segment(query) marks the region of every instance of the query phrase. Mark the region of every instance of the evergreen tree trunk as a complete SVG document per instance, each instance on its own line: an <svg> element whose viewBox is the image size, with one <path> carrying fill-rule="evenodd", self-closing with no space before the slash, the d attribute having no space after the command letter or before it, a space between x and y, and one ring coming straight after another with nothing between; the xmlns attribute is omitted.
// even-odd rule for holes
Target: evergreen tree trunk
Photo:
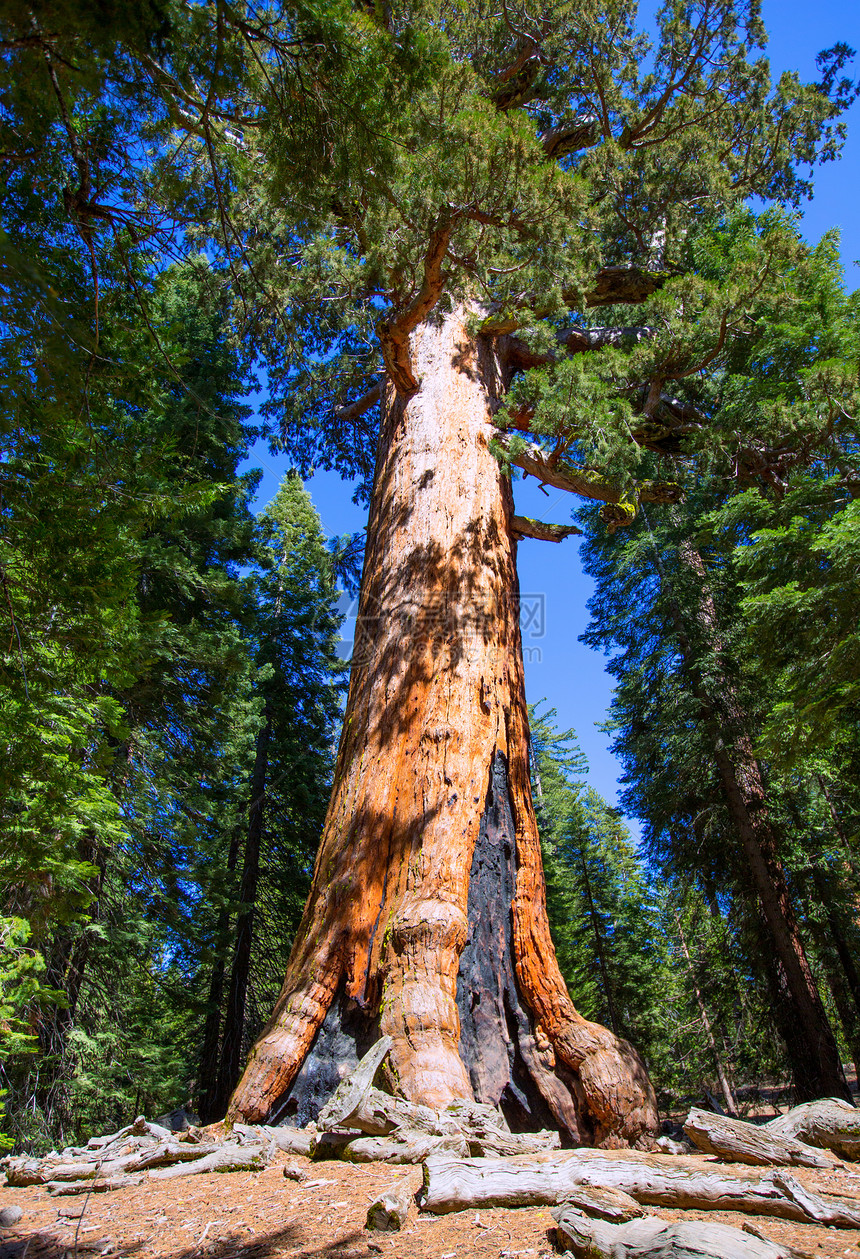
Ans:
<svg viewBox="0 0 860 1259"><path fill-rule="evenodd" d="M224 1106L219 1107L218 1081L222 1019L222 1003L226 974L226 954L229 947L230 905L228 900L219 912L216 928L216 952L210 984L199 1064L198 1105L201 1120L205 1125L223 1117ZM229 876L235 871L241 835L237 826L232 833L226 868Z"/></svg>
<svg viewBox="0 0 860 1259"><path fill-rule="evenodd" d="M738 1113L736 1099L714 1034L712 1025L697 978L696 972L683 929L681 918L678 910L673 908L676 925L686 966L700 1014L703 1028L711 1050L720 1087L725 1102L727 1114L736 1118Z"/></svg>
<svg viewBox="0 0 860 1259"><path fill-rule="evenodd" d="M745 866L759 903L770 946L782 974L792 1017L780 1020L799 1102L823 1096L850 1098L835 1039L804 948L769 816L760 766L755 756L747 722L730 677L723 675L718 696L710 694L691 655L688 635L679 619L679 641L688 666L693 691L713 732L714 757L725 799L743 853ZM713 655L718 658L721 646L716 607L707 589L707 577L700 553L687 541L679 549L680 559L693 573L701 591L697 612L698 628Z"/></svg>
<svg viewBox="0 0 860 1259"><path fill-rule="evenodd" d="M592 894L591 882L589 877L584 849L580 846L579 853L583 881L598 961L606 999L610 1025L613 1031L617 1034L619 1025L615 1009L606 960L603 936Z"/></svg>
<svg viewBox="0 0 860 1259"><path fill-rule="evenodd" d="M856 1074L860 1080L860 980L852 951L834 906L834 896L826 878L820 868L813 867L812 876L818 899L825 912L829 941L822 941L823 946L822 953L830 989L833 995L846 1038L850 1046ZM828 942L832 947L838 960L838 966L834 965L829 955ZM822 935L825 927L821 923Z"/></svg>
<svg viewBox="0 0 860 1259"><path fill-rule="evenodd" d="M245 1025L245 1015L253 939L253 929L265 808L269 742L271 737L272 723L267 701L265 713L265 723L257 737L240 893L240 908L237 917L233 957L224 1026L218 1084L218 1113L223 1115L241 1072L242 1048Z"/></svg>
<svg viewBox="0 0 860 1259"><path fill-rule="evenodd" d="M382 1033L392 1037L391 1073L404 1096L438 1108L463 1096L500 1104L516 1128L551 1122L572 1140L612 1143L646 1141L658 1122L653 1091L638 1054L622 1040L578 1015L570 1002L550 941L539 842L529 784L528 741L510 488L489 448L500 372L491 345L469 336L463 309L419 325L411 336L412 363L421 387L408 396L387 385L370 514L354 660L334 787L310 894L274 1015L255 1046L227 1116L255 1120L285 1113L308 1119L355 1058Z"/></svg>

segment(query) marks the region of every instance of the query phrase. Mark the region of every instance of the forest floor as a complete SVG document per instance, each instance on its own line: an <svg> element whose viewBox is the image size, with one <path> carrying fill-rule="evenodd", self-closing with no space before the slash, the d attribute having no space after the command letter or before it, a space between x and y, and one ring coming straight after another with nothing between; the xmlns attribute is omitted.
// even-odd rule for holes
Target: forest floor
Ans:
<svg viewBox="0 0 860 1259"><path fill-rule="evenodd" d="M123 1259L336 1259L541 1259L554 1254L554 1228L549 1208L490 1209L435 1216L413 1210L400 1233L375 1233L364 1230L367 1207L378 1194L405 1178L417 1189L422 1169L375 1164L354 1165L335 1161L317 1162L278 1153L264 1171L202 1174L165 1181L144 1181L141 1185L99 1195L51 1197L43 1187L0 1188L0 1208L18 1204L24 1213L18 1226L0 1233L0 1259L92 1259L101 1253ZM750 1224L762 1235L800 1250L815 1259L858 1259L860 1232L723 1212L711 1212L707 1218L737 1227ZM860 1201L860 1163L824 1171L791 1168L791 1174L811 1188ZM301 1183L283 1177L284 1163L299 1164L309 1177ZM654 1213L667 1220L699 1218L703 1213L656 1209ZM714 1161L702 1156L703 1166Z"/></svg>

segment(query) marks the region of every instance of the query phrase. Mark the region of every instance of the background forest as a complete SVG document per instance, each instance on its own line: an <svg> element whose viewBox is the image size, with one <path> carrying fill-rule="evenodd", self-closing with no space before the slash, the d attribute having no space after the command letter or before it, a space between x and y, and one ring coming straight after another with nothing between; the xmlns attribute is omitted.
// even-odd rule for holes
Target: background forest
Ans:
<svg viewBox="0 0 860 1259"><path fill-rule="evenodd" d="M2 459L0 463L0 915L0 1139L38 1151L186 1104L205 1121L222 1116L247 1052L274 1004L309 884L331 784L346 673L338 654L339 592L356 589L362 539L328 538L296 470L259 516L252 510L258 477L239 471L259 437L286 445L298 471L322 464L359 479L370 470L372 431L328 449L319 434L294 450L282 436L300 393L281 398L279 373L259 377L271 339L303 338L317 367L326 342L326 307L309 334L289 313L308 293L290 289L269 254L265 196L231 219L234 189L289 183L300 223L312 213L314 172L329 159L311 107L253 160L232 138L248 119L215 107L201 130L183 122L182 58L207 57L219 100L241 95L263 36L245 31L231 8L69 4L5 6L0 131L5 160L0 248ZM775 239L781 284L751 300L678 407L715 417L695 464L676 467L681 502L640 506L613 531L592 505L576 511L585 568L595 582L587 644L608 654L616 688L606 727L624 771L620 812L593 790L573 732L558 730L550 697L532 710L532 785L541 825L552 932L576 1008L631 1040L642 1052L665 1106L712 1095L730 1112L803 1070L795 1004L779 960L781 943L796 957L848 1064L860 1055L860 639L859 296L846 294L834 236L808 248L789 214L738 207L697 237L688 299L721 291ZM360 111L368 132L439 59L432 47L404 42L381 80L364 72L380 49L369 17L356 47L350 7L332 3L302 18L330 52L329 128ZM590 368L520 394L551 418L572 384L608 415L625 347L613 346ZM745 434L794 433L782 460L727 477ZM822 83L841 110L853 99L845 45L821 59ZM610 438L600 454L608 474L629 475ZM279 56L301 70L305 34ZM641 821L642 842L632 840L623 815ZM318 254L317 272L345 264Z"/></svg>

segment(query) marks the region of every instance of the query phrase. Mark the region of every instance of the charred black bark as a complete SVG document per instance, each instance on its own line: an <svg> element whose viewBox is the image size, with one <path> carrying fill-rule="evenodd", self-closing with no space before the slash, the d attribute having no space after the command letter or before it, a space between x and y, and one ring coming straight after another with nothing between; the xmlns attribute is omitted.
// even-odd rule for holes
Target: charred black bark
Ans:
<svg viewBox="0 0 860 1259"><path fill-rule="evenodd" d="M316 1118L341 1081L355 1069L361 1059L379 1038L378 1018L360 1009L356 1003L345 997L343 987L333 1001L296 1078L290 1088L273 1108L268 1123L302 1127Z"/></svg>
<svg viewBox="0 0 860 1259"><path fill-rule="evenodd" d="M513 1131L530 1131L561 1126L549 1100L562 1101L565 1083L572 1094L577 1087L573 1076L558 1065L550 1072L541 1060L532 1020L521 998L513 968L512 913L516 873L516 843L505 758L498 752L491 769L486 801L471 867L468 903L470 935L461 955L456 999L460 1018L459 1052L467 1068L476 1100L500 1107ZM570 1099L564 1109L567 1122L561 1124L562 1137L573 1143L584 1138Z"/></svg>

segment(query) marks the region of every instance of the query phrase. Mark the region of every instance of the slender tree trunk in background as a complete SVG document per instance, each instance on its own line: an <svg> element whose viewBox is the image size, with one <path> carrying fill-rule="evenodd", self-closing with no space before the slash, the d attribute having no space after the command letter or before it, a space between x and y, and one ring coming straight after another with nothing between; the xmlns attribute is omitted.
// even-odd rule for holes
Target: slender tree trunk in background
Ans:
<svg viewBox="0 0 860 1259"><path fill-rule="evenodd" d="M852 950L846 938L844 927L834 907L834 900L827 878L820 868L813 868L812 876L818 899L825 912L829 941L824 942L824 956L828 954L827 943L831 945L838 960L838 967L831 963L827 965L828 982L836 1004L847 1041L850 1045L856 1074L860 1080L860 979Z"/></svg>
<svg viewBox="0 0 860 1259"><path fill-rule="evenodd" d="M542 803L543 799L542 783L540 775L538 760L531 740L529 740L529 756L532 776L534 780L536 793L539 803Z"/></svg>
<svg viewBox="0 0 860 1259"><path fill-rule="evenodd" d="M860 1064L860 1028L851 995L848 990L843 972L839 966L834 964L832 958L828 957L825 944L821 965L848 1044L856 1077Z"/></svg>
<svg viewBox="0 0 860 1259"><path fill-rule="evenodd" d="M696 972L684 933L680 916L677 909L673 910L682 951L695 996L706 1037L711 1048L718 1080L723 1096L728 1114L736 1117L738 1113L736 1099L729 1080L727 1071L720 1054L706 1006L698 982Z"/></svg>
<svg viewBox="0 0 860 1259"><path fill-rule="evenodd" d="M618 1034L619 1024L616 1013L606 961L603 935L593 899L591 883L588 873L587 864L584 850L580 846L579 853L584 885L595 943L595 947L606 997L610 1025L614 1033Z"/></svg>
<svg viewBox="0 0 860 1259"><path fill-rule="evenodd" d="M745 866L759 902L770 943L783 975L793 1017L780 1020L799 1102L827 1095L851 1100L835 1039L803 945L768 810L760 767L754 753L747 722L730 677L722 677L718 695L710 694L692 657L688 636L677 608L680 649L686 658L693 691L713 732L715 762L727 805L743 853ZM697 612L698 628L714 656L720 655L720 635L715 604L707 589L707 576L700 553L687 541L679 549L679 560L692 571L702 592Z"/></svg>
<svg viewBox="0 0 860 1259"><path fill-rule="evenodd" d="M226 954L229 948L230 906L229 901L220 910L215 932L216 950L207 1003L207 1014L204 1026L198 1073L198 1107L201 1120L205 1125L223 1117L224 1106L219 1111L218 1084L222 1014L222 1004L226 974ZM240 845L240 833L237 825L231 837L226 869L229 877L235 871Z"/></svg>
<svg viewBox="0 0 860 1259"><path fill-rule="evenodd" d="M223 1115L241 1073L245 1017L253 940L253 931L265 808L269 745L271 736L272 720L267 701L265 712L265 722L257 737L241 882L239 894L240 907L236 923L233 956L224 1025L218 1080L217 1113Z"/></svg>
<svg viewBox="0 0 860 1259"><path fill-rule="evenodd" d="M227 1116L255 1120L286 1112L303 1122L326 1099L345 1068L382 1034L391 1036L390 1070L405 1097L437 1107L471 1096L501 1105L516 1128L551 1122L573 1139L614 1144L646 1140L658 1122L653 1091L638 1055L625 1042L579 1016L571 1004L550 942L540 850L529 784L528 743L510 488L489 448L499 371L491 346L468 335L464 310L418 325L410 344L419 390L408 398L387 387L371 507L351 682L330 805L309 897L275 1013L255 1046Z"/></svg>
<svg viewBox="0 0 860 1259"><path fill-rule="evenodd" d="M42 1053L62 1057L69 1030L73 1024L92 945L92 933L86 930L76 935L67 928L60 928L55 935L47 955L45 985L64 992L67 1002L67 1007L49 1007L41 1014L39 1035ZM89 921L97 922L101 914L101 904L107 867L108 851L91 836L79 842L79 858L94 865L97 871L89 881L89 890L92 896L89 908Z"/></svg>

